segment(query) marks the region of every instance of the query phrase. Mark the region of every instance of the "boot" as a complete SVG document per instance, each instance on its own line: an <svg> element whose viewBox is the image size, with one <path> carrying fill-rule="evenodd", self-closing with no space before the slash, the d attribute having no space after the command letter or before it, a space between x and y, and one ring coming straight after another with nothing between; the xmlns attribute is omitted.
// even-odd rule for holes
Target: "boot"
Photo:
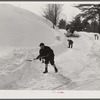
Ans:
<svg viewBox="0 0 100 100"><path fill-rule="evenodd" d="M58 70L55 66L55 73L59 72L58 71Z"/></svg>
<svg viewBox="0 0 100 100"><path fill-rule="evenodd" d="M44 59L42 59L42 63L45 63Z"/></svg>
<svg viewBox="0 0 100 100"><path fill-rule="evenodd" d="M46 74L44 73L48 73L48 71L44 71L43 73Z"/></svg>
<svg viewBox="0 0 100 100"><path fill-rule="evenodd" d="M71 44L71 48L73 48L73 44Z"/></svg>
<svg viewBox="0 0 100 100"><path fill-rule="evenodd" d="M48 73L48 68L47 70L48 66L49 65L45 65L45 71L42 73L45 73L43 74Z"/></svg>
<svg viewBox="0 0 100 100"><path fill-rule="evenodd" d="M56 68L55 63L53 66L55 70L55 73L59 72L58 71L57 66Z"/></svg>

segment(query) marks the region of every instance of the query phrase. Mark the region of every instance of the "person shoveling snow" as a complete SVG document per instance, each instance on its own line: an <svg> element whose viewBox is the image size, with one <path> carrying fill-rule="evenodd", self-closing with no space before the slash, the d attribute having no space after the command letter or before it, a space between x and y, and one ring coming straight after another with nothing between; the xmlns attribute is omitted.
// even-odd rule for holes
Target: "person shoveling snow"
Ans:
<svg viewBox="0 0 100 100"><path fill-rule="evenodd" d="M68 48L73 48L73 44L74 42L70 39L66 40L68 41Z"/></svg>
<svg viewBox="0 0 100 100"><path fill-rule="evenodd" d="M53 51L49 46L45 46L44 43L40 43L39 47L40 46L39 56L36 56L38 57L33 60L35 60L39 59L41 61L43 59L44 59L45 67L45 71L42 73L48 73L48 66L49 62L54 68L56 73L58 72L58 70L55 64L54 60L54 56L55 56Z"/></svg>

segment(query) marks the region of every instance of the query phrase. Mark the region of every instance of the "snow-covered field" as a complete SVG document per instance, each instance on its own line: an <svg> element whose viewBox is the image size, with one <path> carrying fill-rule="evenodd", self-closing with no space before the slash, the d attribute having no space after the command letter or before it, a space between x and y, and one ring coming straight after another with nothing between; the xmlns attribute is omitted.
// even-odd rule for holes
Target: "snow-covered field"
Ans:
<svg viewBox="0 0 100 100"><path fill-rule="evenodd" d="M52 29L50 21L46 21L38 16L30 12L23 9L22 9L8 5L0 5L0 23L1 21L0 28L0 89L3 90L100 90L100 52L100 40L94 40L94 33L78 32L79 35L80 33L80 38L71 38L74 42L74 47L71 49L67 48L68 44L67 41L67 37L64 36L65 30L57 30ZM30 59L31 59L35 58L38 54L38 50L39 50L38 46L40 42L43 42L51 46L55 53L55 61L59 71L58 73L55 73L53 68L50 64L49 67L49 73L45 74L43 74L44 68L44 64L37 60L38 61L34 61L30 62L25 60ZM57 40L57 37L60 37L60 40Z"/></svg>

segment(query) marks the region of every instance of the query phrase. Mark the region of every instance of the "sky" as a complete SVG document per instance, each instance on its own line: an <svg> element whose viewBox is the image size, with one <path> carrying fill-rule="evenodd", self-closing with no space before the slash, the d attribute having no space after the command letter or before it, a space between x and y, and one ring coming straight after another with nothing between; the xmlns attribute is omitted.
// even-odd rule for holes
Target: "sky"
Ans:
<svg viewBox="0 0 100 100"><path fill-rule="evenodd" d="M40 3L34 2L29 3L31 2L27 3L12 3L12 5L22 8L26 9L40 16L44 15L43 14L43 10L46 4L47 4L49 3L45 3L41 2L42 3L38 2ZM60 13L60 18L66 19L66 21L71 21L75 15L76 16L80 11L78 9L72 6L74 4L70 3L66 3L68 2L64 3L61 4L64 4L62 10L61 15Z"/></svg>

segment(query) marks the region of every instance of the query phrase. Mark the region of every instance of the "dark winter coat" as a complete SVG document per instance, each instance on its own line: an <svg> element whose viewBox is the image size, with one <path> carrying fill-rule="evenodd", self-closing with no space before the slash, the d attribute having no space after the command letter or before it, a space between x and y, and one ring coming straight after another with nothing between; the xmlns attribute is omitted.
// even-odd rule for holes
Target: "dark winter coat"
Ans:
<svg viewBox="0 0 100 100"><path fill-rule="evenodd" d="M72 40L68 40L69 42L69 44L73 44L73 41Z"/></svg>
<svg viewBox="0 0 100 100"><path fill-rule="evenodd" d="M38 55L37 59L43 58L42 59L50 58L54 57L54 53L52 49L48 46L44 46L44 48L39 50L39 57Z"/></svg>

